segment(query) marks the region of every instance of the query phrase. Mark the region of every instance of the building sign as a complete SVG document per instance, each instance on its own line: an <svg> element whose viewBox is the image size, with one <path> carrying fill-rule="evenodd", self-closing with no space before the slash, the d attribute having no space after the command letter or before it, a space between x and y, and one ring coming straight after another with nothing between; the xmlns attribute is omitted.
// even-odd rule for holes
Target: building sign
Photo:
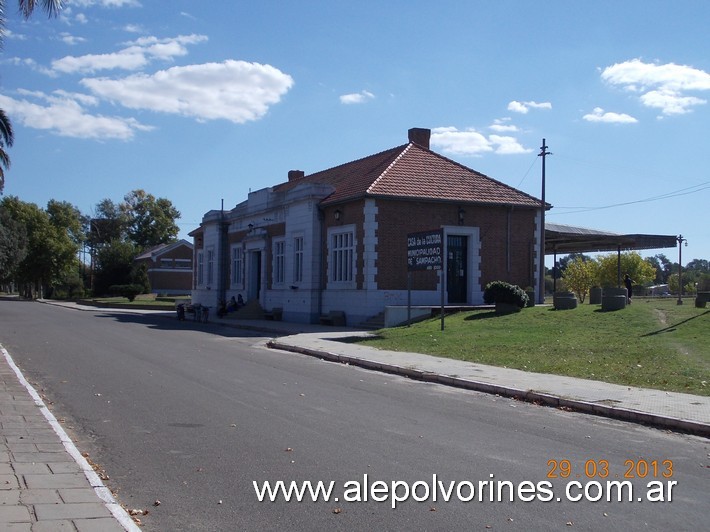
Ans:
<svg viewBox="0 0 710 532"><path fill-rule="evenodd" d="M443 265L443 230L437 230L407 234L407 251L408 271L429 270L441 270Z"/></svg>

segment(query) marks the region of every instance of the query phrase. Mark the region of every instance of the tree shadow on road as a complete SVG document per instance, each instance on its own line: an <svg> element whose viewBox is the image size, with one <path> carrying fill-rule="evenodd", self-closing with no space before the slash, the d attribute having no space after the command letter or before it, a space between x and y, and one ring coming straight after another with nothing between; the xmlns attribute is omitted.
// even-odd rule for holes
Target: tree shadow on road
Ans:
<svg viewBox="0 0 710 532"><path fill-rule="evenodd" d="M270 330L259 329L257 325L252 326L248 325L238 326L221 322L201 322L188 319L181 321L172 314L146 314L124 313L107 311L103 312L98 311L95 316L98 318L111 319L121 323L130 323L143 325L152 329L167 331L191 331L217 335L232 338L260 337L269 338L282 335Z"/></svg>

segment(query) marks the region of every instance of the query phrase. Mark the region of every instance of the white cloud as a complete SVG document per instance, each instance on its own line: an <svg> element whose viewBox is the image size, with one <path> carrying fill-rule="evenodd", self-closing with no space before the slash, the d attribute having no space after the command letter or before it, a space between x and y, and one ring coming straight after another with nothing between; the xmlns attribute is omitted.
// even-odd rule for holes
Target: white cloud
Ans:
<svg viewBox="0 0 710 532"><path fill-rule="evenodd" d="M529 153L533 151L532 149L525 148L520 144L518 140L513 137L508 136L490 135L489 140L495 147L495 153L502 155L518 154Z"/></svg>
<svg viewBox="0 0 710 532"><path fill-rule="evenodd" d="M593 112L583 116L583 119L590 122L615 123L638 123L637 119L627 114L611 112L605 112L601 107L596 107Z"/></svg>
<svg viewBox="0 0 710 532"><path fill-rule="evenodd" d="M493 151L491 143L484 135L472 129L461 131L454 127L441 127L432 129L430 140L430 145L440 148L443 152L456 155L474 155L474 156Z"/></svg>
<svg viewBox="0 0 710 532"><path fill-rule="evenodd" d="M495 119L493 124L488 128L498 133L511 133L520 131L518 127L510 123L511 118L507 117L500 119Z"/></svg>
<svg viewBox="0 0 710 532"><path fill-rule="evenodd" d="M207 41L207 36L192 34L194 35L182 35L172 38L159 39L155 37L142 37L135 41L126 43L127 47L115 53L99 54L89 54L82 56L67 56L52 62L52 70L61 73L82 73L116 69L137 70L144 67L153 59L170 60L175 57L187 55L187 45Z"/></svg>
<svg viewBox="0 0 710 532"><path fill-rule="evenodd" d="M144 53L138 53L123 51L119 53L99 54L88 54L80 57L68 56L52 62L52 71L61 73L92 72L98 70L110 70L114 69L135 70L142 68L149 62Z"/></svg>
<svg viewBox="0 0 710 532"><path fill-rule="evenodd" d="M549 102L544 102L540 103L533 101L521 102L515 101L511 101L508 105L507 109L510 111L524 114L528 113L530 109L551 109L553 105Z"/></svg>
<svg viewBox="0 0 710 532"><path fill-rule="evenodd" d="M639 94L640 101L644 106L660 109L664 115L686 114L692 111L692 107L705 104L707 100L686 94L690 91L710 91L710 73L685 65L679 65L672 63L662 64L645 63L639 59L633 59L622 63L618 63L604 69L601 74L602 80L611 85Z"/></svg>
<svg viewBox="0 0 710 532"><path fill-rule="evenodd" d="M86 96L75 98L66 93L57 93L51 95L35 92L24 91L22 100L0 95L0 106L26 127L50 131L61 136L97 139L111 139L130 140L138 130L151 130L150 126L143 125L133 118L111 117L100 115L94 115L87 113L81 104L92 103ZM41 100L41 104L29 100L32 98Z"/></svg>
<svg viewBox="0 0 710 532"><path fill-rule="evenodd" d="M3 35L4 38L8 40L13 40L24 41L28 39L25 35L16 33L11 30L8 28L4 28Z"/></svg>
<svg viewBox="0 0 710 532"><path fill-rule="evenodd" d="M502 155L528 153L532 150L523 147L515 137L494 135L488 137L472 128L460 130L454 127L441 127L432 129L430 143L448 154L463 156L479 156L483 154L492 152Z"/></svg>
<svg viewBox="0 0 710 532"><path fill-rule="evenodd" d="M141 5L138 0L65 0L66 6L75 6L83 8L95 6L106 7L114 7L118 8L123 7L140 7Z"/></svg>
<svg viewBox="0 0 710 532"><path fill-rule="evenodd" d="M96 78L86 78L81 81L94 95L131 109L142 109L193 117L199 120L210 120L223 119L238 123L260 119L268 110L270 105L276 104L293 85L293 79L272 66L233 60L223 62L174 67L151 74L137 74L120 79Z"/></svg>
<svg viewBox="0 0 710 532"><path fill-rule="evenodd" d="M141 25L137 24L128 24L123 27L123 30L129 33L142 33L145 31L143 27Z"/></svg>
<svg viewBox="0 0 710 532"><path fill-rule="evenodd" d="M72 35L65 32L61 34L61 41L70 46L86 42L85 38Z"/></svg>
<svg viewBox="0 0 710 532"><path fill-rule="evenodd" d="M680 114L685 114L691 111L691 107L707 103L707 100L692 96L682 96L681 94L667 90L658 90L656 91L650 91L644 94L640 98L642 103L649 107L661 109L663 114L667 115Z"/></svg>
<svg viewBox="0 0 710 532"><path fill-rule="evenodd" d="M375 98L374 94L368 91L364 90L362 92L342 95L341 94L340 99L341 103L346 104L356 104L363 103L367 101Z"/></svg>

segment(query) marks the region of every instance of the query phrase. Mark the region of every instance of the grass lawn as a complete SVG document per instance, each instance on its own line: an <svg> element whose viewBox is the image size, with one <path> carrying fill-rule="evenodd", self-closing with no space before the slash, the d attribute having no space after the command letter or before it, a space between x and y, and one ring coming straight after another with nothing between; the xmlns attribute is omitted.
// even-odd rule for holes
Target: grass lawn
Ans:
<svg viewBox="0 0 710 532"><path fill-rule="evenodd" d="M518 313L498 316L492 311L463 312L445 317L445 330L441 331L439 317L406 327L382 329L374 339L363 340L363 344L386 350L418 352L444 357L535 372L572 376L627 385L710 396L710 310L694 308L693 300L685 300L684 305L678 306L675 300L637 300L623 311L601 312L599 305L584 304L573 310L557 310L540 306L524 309Z"/></svg>
<svg viewBox="0 0 710 532"><path fill-rule="evenodd" d="M125 297L103 297L93 298L90 300L99 303L117 303L136 306L138 307L147 305L156 306L164 306L171 309L175 308L175 299L190 299L190 296L172 297L158 297L154 294L141 294L136 297L132 303Z"/></svg>

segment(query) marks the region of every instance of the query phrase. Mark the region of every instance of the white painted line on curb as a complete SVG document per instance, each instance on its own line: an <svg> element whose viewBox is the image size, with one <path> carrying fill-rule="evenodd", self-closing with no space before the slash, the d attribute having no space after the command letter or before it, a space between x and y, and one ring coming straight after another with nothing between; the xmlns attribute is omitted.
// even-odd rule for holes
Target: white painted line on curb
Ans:
<svg viewBox="0 0 710 532"><path fill-rule="evenodd" d="M83 472L99 498L104 502L104 504L125 530L131 532L140 532L140 528L135 523L124 508L119 504L88 462L81 454L55 417L47 407L33 386L27 381L7 350L0 344L0 349L8 364L16 375L19 381L26 389L61 441L67 451L77 463Z"/></svg>

